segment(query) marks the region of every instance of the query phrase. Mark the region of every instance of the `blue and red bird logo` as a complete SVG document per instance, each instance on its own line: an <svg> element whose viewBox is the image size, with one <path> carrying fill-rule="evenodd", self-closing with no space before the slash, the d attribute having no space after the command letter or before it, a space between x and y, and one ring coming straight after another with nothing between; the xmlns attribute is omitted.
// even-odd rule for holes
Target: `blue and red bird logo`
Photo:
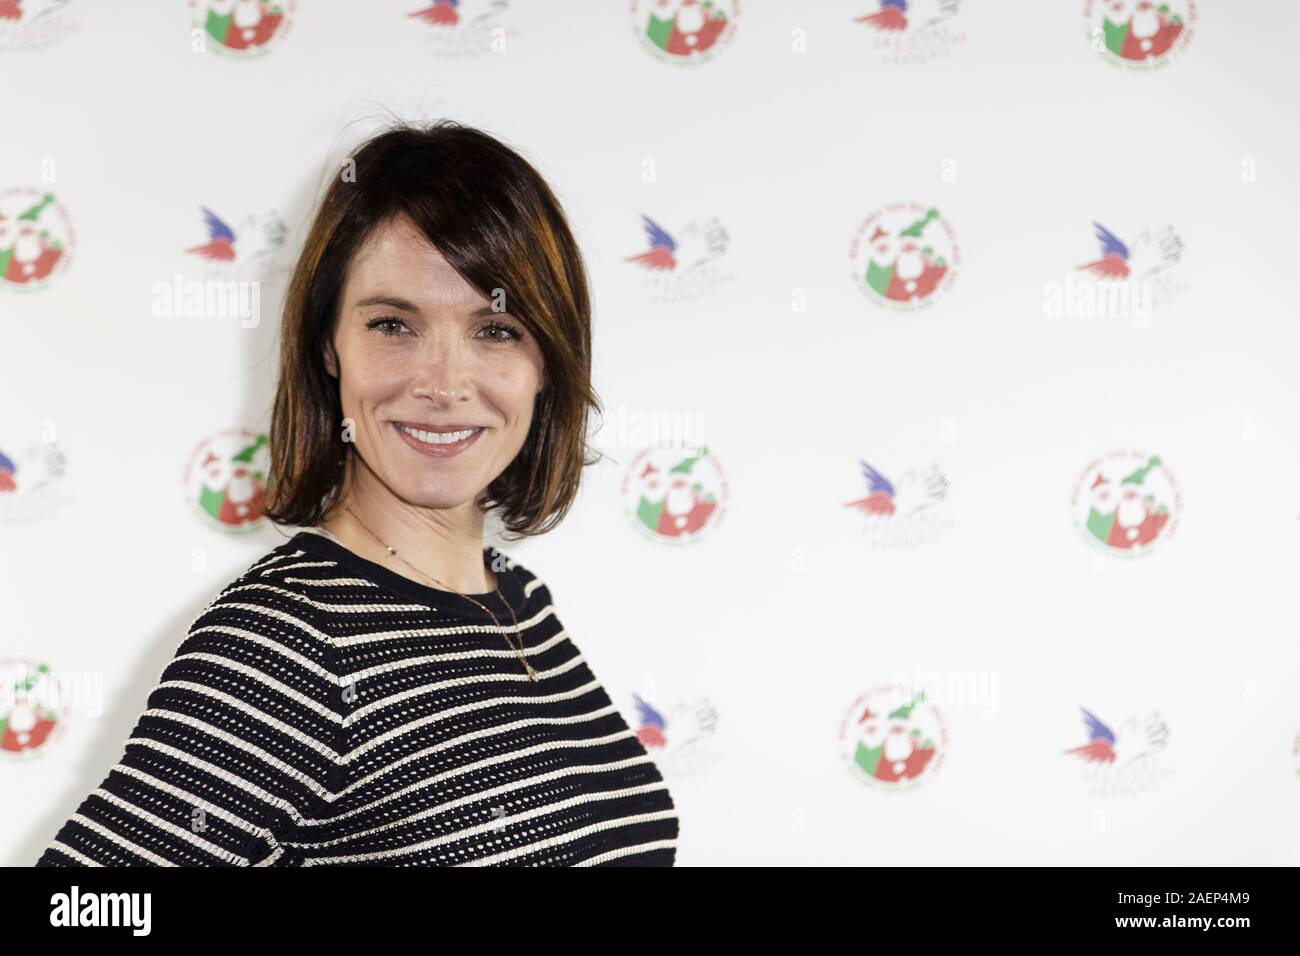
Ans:
<svg viewBox="0 0 1300 956"><path fill-rule="evenodd" d="M1101 247L1101 257L1094 261L1078 266L1078 270L1090 272L1100 277L1124 279L1130 275L1129 259L1130 253L1126 244L1099 223L1094 222L1096 235Z"/></svg>
<svg viewBox="0 0 1300 956"><path fill-rule="evenodd" d="M195 254L212 261L232 261L236 254L234 246L235 235L232 229L214 213L205 207L201 207L209 237L206 243L186 249L185 252Z"/></svg>

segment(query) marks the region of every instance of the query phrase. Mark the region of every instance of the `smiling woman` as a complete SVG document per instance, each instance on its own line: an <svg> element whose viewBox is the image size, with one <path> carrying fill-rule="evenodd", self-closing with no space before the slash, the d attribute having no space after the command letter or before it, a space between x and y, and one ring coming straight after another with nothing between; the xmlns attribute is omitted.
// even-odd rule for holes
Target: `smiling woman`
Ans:
<svg viewBox="0 0 1300 956"><path fill-rule="evenodd" d="M484 545L484 516L496 510L507 533L522 538L555 528L575 498L585 464L587 413L600 408L591 386L591 323L584 265L557 200L536 170L514 151L482 131L443 121L428 128L398 127L370 139L324 195L297 264L285 305L278 387L271 423L267 518L304 529L257 560L202 611L154 690L119 763L60 830L37 865L435 866L444 865L673 865L678 831L677 812L662 776L558 619L550 588L521 563Z"/></svg>
<svg viewBox="0 0 1300 956"><path fill-rule="evenodd" d="M523 535L545 533L561 521L576 496L585 459L588 412L600 407L591 385L591 320L585 267L559 204L540 174L517 153L484 132L446 121L423 130L403 127L381 134L363 146L327 190L292 279L286 304L278 390L271 439L275 482L265 513L278 523L315 526L333 511L349 482L345 475L354 443L372 469L398 481L424 482L421 492L458 496L474 476L491 475L474 504L483 514L495 508L505 529ZM491 434L473 465L450 475L378 467L367 452L392 455L392 425L410 416L427 431L468 424Z"/></svg>
<svg viewBox="0 0 1300 956"><path fill-rule="evenodd" d="M447 574L457 575L457 551L472 575L463 590L481 590L482 573L473 557L481 546L483 500L490 484L519 458L534 420L544 423L533 407L544 383L545 362L539 337L505 309L513 299L502 286L493 286L492 301L460 275L404 211L377 224L352 261L339 297L338 316L322 352L326 373L338 382L342 418L351 428L345 448L353 450L342 491L354 510L402 510L398 500L430 511L437 533L451 544ZM408 522L387 521L390 536L409 549L420 542L419 515L407 513ZM351 515L337 503L323 525L342 537L348 534ZM574 381L560 372L557 382ZM393 496L379 493L378 482ZM528 314L521 302L515 311Z"/></svg>

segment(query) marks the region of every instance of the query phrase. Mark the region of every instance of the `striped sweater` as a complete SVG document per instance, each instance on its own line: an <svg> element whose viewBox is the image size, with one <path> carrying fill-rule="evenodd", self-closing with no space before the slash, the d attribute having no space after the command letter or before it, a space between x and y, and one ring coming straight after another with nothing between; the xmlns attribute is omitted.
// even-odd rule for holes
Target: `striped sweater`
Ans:
<svg viewBox="0 0 1300 956"><path fill-rule="evenodd" d="M674 804L660 773L558 620L548 587L522 565L492 548L483 552L518 620L527 656L539 679L532 681L502 631L514 638L511 613L494 592L472 596L495 612L503 627L465 598L423 585L359 556L332 537L304 529L254 563L198 615L151 695L120 760L59 830L36 866L511 866L673 865L679 826Z"/></svg>

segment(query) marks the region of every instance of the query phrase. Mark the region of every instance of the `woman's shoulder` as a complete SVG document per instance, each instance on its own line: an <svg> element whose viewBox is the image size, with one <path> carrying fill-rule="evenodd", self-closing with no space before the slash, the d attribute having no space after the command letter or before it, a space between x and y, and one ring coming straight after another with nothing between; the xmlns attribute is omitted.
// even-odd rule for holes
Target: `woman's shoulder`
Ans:
<svg viewBox="0 0 1300 956"><path fill-rule="evenodd" d="M272 603L292 602L305 612L311 612L317 616L328 613L336 605L320 600L322 595L361 591L368 594L381 590L376 583L358 574L355 569L340 562L332 549L320 546L325 539L313 532L301 531L277 545L250 563L240 575L223 588L216 600L221 601L230 599Z"/></svg>
<svg viewBox="0 0 1300 956"><path fill-rule="evenodd" d="M295 715L296 726L305 727L317 720L326 738L338 722L337 691L339 684L335 641L326 630L320 604L303 583L314 571L303 564L304 552L288 540L264 553L206 603L186 628L148 701L148 716L167 721L172 713L187 721L197 713L236 736L254 725L238 723L251 716L261 733L262 707L275 706L274 713L281 716L300 704L313 710L314 716Z"/></svg>
<svg viewBox="0 0 1300 956"><path fill-rule="evenodd" d="M252 561L241 573L219 590L192 622L189 629L191 635L206 629L235 626L258 632L270 640L282 640L297 643L305 639L327 643L327 638L321 627L322 613L326 608L312 595L312 586L329 568L306 552L295 539L291 538L275 546Z"/></svg>
<svg viewBox="0 0 1300 956"><path fill-rule="evenodd" d="M495 547L485 548L491 558L494 572L498 573L503 570L508 571L519 585L525 598L530 604L536 601L544 605L553 605L553 596L547 582L531 568L509 552Z"/></svg>

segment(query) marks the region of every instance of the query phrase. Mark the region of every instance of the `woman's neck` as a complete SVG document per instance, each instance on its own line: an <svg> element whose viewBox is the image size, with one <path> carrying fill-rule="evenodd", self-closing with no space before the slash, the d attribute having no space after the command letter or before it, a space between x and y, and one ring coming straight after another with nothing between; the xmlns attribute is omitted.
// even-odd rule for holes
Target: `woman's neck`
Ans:
<svg viewBox="0 0 1300 956"><path fill-rule="evenodd" d="M354 488L333 507L320 525L353 552L427 586L432 578L435 587L460 593L477 594L495 590L499 584L483 560L482 516L470 503L466 508L475 512L467 517L445 510L422 508L408 504L385 491L383 496L358 494ZM390 546L397 554L388 553Z"/></svg>

